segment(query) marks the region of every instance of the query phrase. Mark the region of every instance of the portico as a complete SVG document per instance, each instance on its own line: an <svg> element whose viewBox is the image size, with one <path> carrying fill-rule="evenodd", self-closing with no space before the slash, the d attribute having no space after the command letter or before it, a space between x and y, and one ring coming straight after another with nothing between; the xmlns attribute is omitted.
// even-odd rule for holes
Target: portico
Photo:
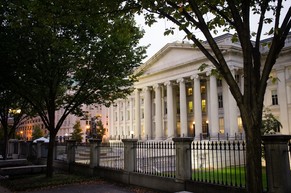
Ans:
<svg viewBox="0 0 291 193"><path fill-rule="evenodd" d="M244 135L239 111L236 102L229 89L229 87L225 81L213 73L214 68L203 54L197 49L186 43L170 43L164 47L150 59L134 72L142 74L134 85L134 92L126 99L119 99L110 108L110 133L112 138L127 138L132 137L144 140L166 140L176 137L192 137L198 140L201 139L234 138ZM278 88L278 92L277 100L284 103L281 104L277 114L281 113L278 119L282 120L288 134L289 132L290 108L287 103L291 102L290 86L290 82L284 80L291 77L290 72L290 67L280 67L278 74L280 81L275 89L267 90L267 95ZM228 61L226 61L230 68L232 74L243 93L243 74L240 48L239 44L231 42L231 35L225 35L217 39L219 45L224 45L226 52ZM266 106L276 107L270 103L269 95L266 98ZM207 67L201 71L200 66L207 63Z"/></svg>

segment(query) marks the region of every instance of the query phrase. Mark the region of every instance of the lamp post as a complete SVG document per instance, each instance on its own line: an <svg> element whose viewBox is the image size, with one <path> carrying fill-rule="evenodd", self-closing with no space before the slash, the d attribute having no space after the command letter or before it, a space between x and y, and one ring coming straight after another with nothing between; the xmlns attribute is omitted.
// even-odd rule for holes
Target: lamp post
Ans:
<svg viewBox="0 0 291 193"><path fill-rule="evenodd" d="M206 120L206 127L207 137L209 137L209 122L210 121Z"/></svg>
<svg viewBox="0 0 291 193"><path fill-rule="evenodd" d="M196 134L195 131L195 122L194 120L192 126L193 124L193 132L194 138Z"/></svg>
<svg viewBox="0 0 291 193"><path fill-rule="evenodd" d="M88 142L88 140L90 137L90 126L88 123L85 128L86 128L86 142Z"/></svg>

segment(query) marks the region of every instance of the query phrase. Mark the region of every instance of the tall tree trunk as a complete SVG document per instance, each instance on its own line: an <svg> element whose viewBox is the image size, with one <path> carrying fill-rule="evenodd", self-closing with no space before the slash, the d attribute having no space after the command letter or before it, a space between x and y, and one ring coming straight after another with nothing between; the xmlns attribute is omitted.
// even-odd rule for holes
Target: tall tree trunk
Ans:
<svg viewBox="0 0 291 193"><path fill-rule="evenodd" d="M246 136L246 159L247 167L246 165L247 171L247 192L250 193L261 193L263 192L262 179L262 171L261 154L262 150L261 143L262 145L261 139L261 135L260 130L258 125L253 125L253 127L249 128L245 128Z"/></svg>
<svg viewBox="0 0 291 193"><path fill-rule="evenodd" d="M50 132L50 138L48 147L47 164L46 177L50 178L53 177L53 173L54 169L53 165L54 157L54 153L55 141L56 133L54 132Z"/></svg>
<svg viewBox="0 0 291 193"><path fill-rule="evenodd" d="M7 159L7 155L8 143L8 130L7 129L9 128L4 128L4 134L3 149L3 155L2 156L5 161Z"/></svg>

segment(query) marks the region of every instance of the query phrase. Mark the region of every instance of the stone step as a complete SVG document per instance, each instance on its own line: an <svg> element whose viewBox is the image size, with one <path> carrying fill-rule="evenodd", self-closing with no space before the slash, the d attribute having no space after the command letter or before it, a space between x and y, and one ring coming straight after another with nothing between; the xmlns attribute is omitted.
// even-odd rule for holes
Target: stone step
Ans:
<svg viewBox="0 0 291 193"><path fill-rule="evenodd" d="M27 165L25 166L19 166L9 167L1 168L0 171L0 175L7 176L5 175L11 176L24 174L28 174L43 173L46 171L47 166L45 165Z"/></svg>
<svg viewBox="0 0 291 193"><path fill-rule="evenodd" d="M17 166L23 166L28 165L28 163L27 159L8 159L6 160L0 160L0 168L8 167Z"/></svg>

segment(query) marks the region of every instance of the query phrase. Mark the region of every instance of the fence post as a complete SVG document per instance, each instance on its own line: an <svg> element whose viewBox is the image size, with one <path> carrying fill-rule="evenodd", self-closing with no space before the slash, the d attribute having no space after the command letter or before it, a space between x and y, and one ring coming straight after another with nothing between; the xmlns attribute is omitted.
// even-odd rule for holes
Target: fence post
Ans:
<svg viewBox="0 0 291 193"><path fill-rule="evenodd" d="M26 147L27 143L23 140L19 140L18 148L19 146L18 157L21 158L26 158Z"/></svg>
<svg viewBox="0 0 291 193"><path fill-rule="evenodd" d="M124 171L131 172L132 172L136 169L136 165L135 161L137 153L136 152L136 145L138 140L136 139L122 139L122 141L124 144Z"/></svg>
<svg viewBox="0 0 291 193"><path fill-rule="evenodd" d="M14 159L18 158L18 140L16 139L10 139L8 142L8 153L7 151L8 157L12 157L10 158Z"/></svg>
<svg viewBox="0 0 291 193"><path fill-rule="evenodd" d="M66 139L67 145L67 163L74 163L75 161L75 154L76 140L68 139L67 141Z"/></svg>
<svg viewBox="0 0 291 193"><path fill-rule="evenodd" d="M100 139L89 139L90 145L90 168L95 168L93 167L99 166L100 160L100 147L102 140Z"/></svg>
<svg viewBox="0 0 291 193"><path fill-rule="evenodd" d="M40 159L42 156L42 144L45 142L40 140L38 141L37 142L37 147L36 145L37 149L36 151L37 153L37 159Z"/></svg>
<svg viewBox="0 0 291 193"><path fill-rule="evenodd" d="M187 137L185 138L173 138L173 140L176 146L176 173L175 171L176 179L179 181L183 182L183 181L191 179L191 148L191 144L193 140L193 138Z"/></svg>
<svg viewBox="0 0 291 193"><path fill-rule="evenodd" d="M265 155L266 163L267 177L268 189L268 193L290 193L291 191L291 182L290 184L291 179L290 166L288 147L288 142L291 138L291 135L263 135L262 138L265 148Z"/></svg>

